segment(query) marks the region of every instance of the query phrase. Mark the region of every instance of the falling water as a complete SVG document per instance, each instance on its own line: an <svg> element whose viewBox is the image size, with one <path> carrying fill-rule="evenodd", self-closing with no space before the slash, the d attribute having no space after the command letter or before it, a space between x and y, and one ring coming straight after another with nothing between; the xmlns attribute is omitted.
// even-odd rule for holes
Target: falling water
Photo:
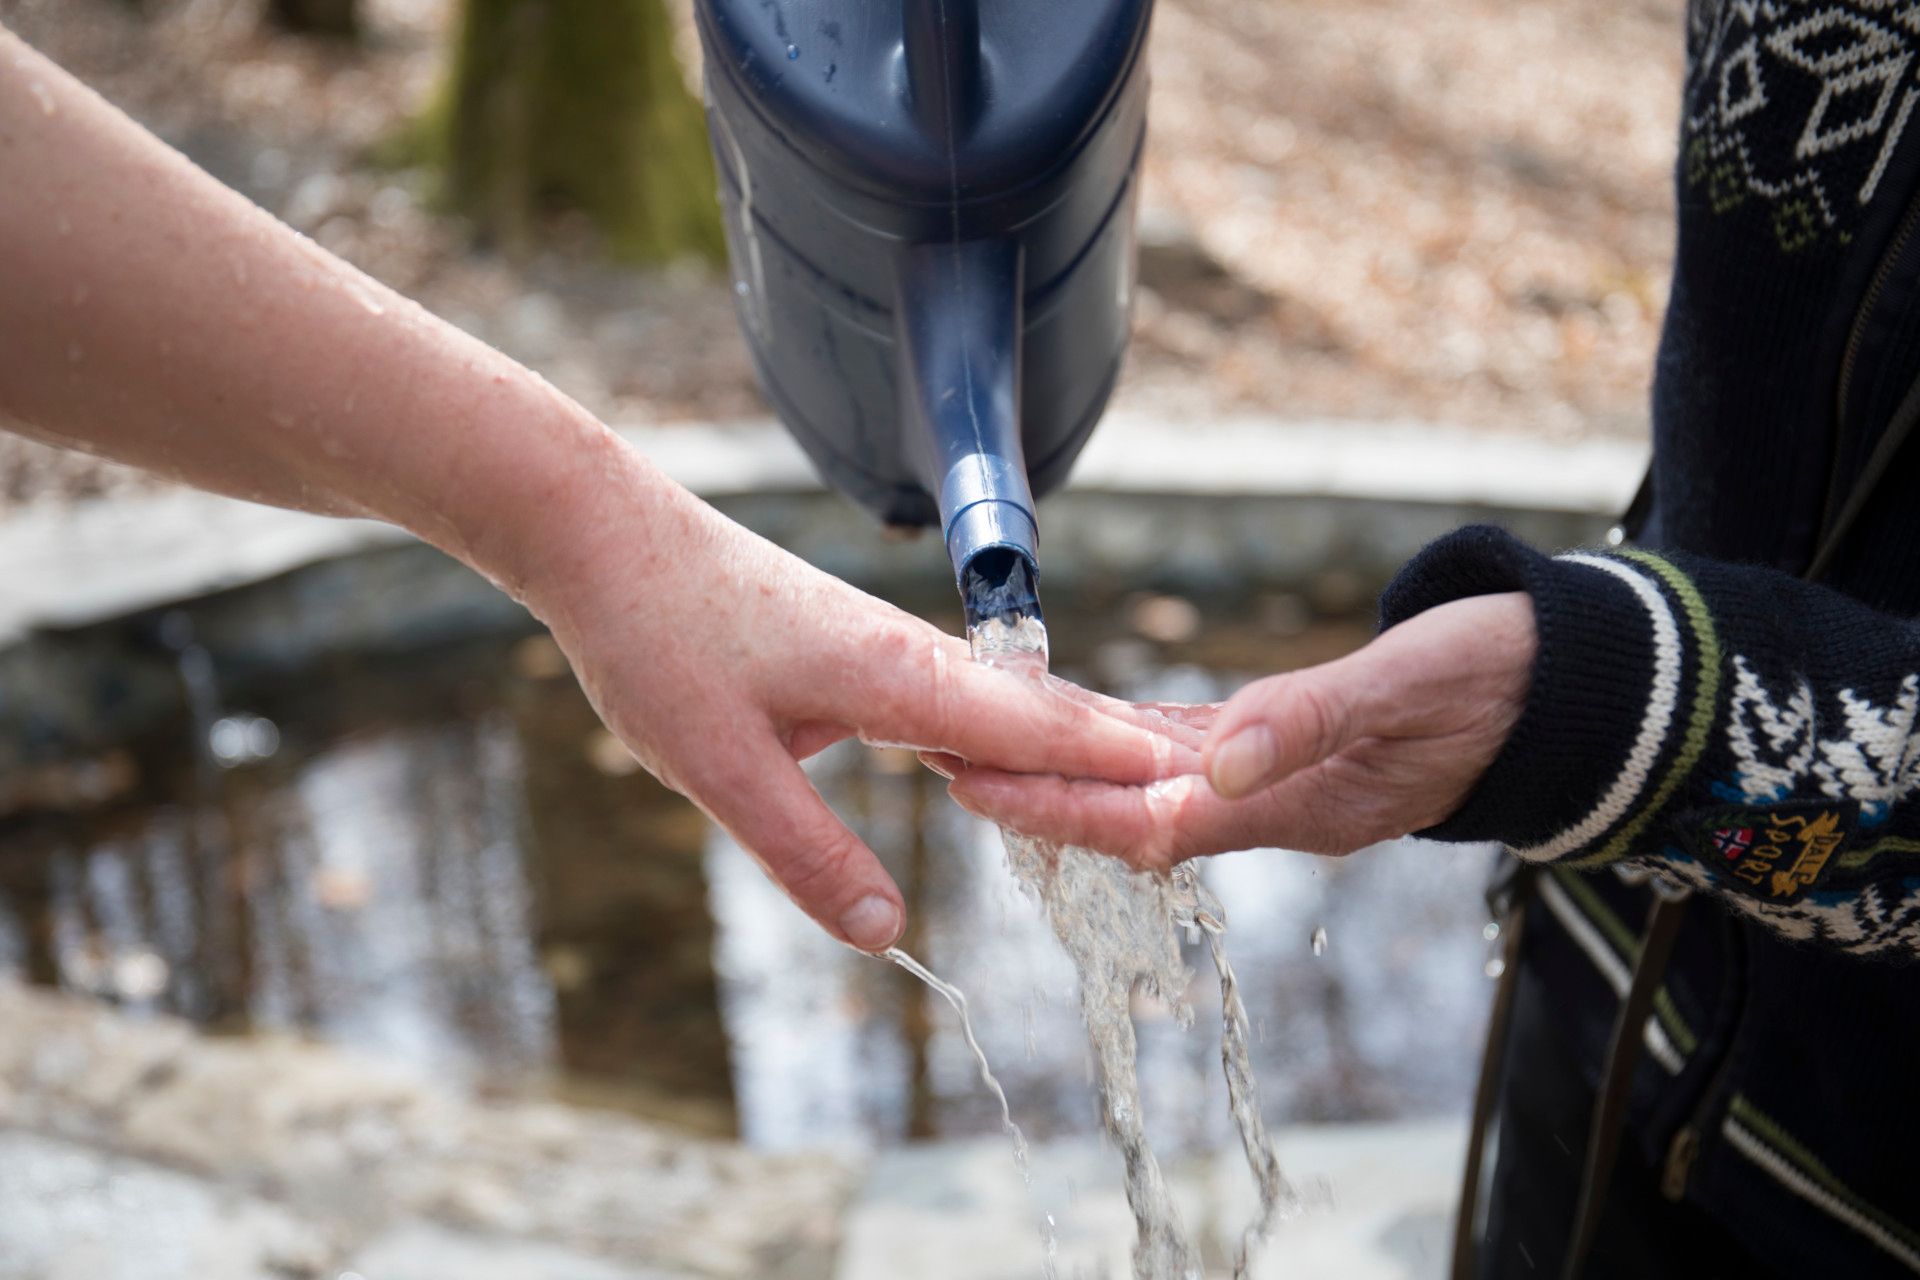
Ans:
<svg viewBox="0 0 1920 1280"><path fill-rule="evenodd" d="M1023 1132L1013 1119L1008 1099L975 1035L965 995L959 988L942 980L902 949L894 947L880 954L917 978L944 998L958 1014L964 1038L976 1061L982 1081L997 1100L1001 1110L1003 1127L1012 1142L1015 1162L1026 1184L1031 1188L1032 1182L1028 1145ZM1056 1280L1058 1247L1055 1220L1051 1214L1044 1214L1040 1227L1043 1255L1043 1273L1045 1280Z"/></svg>
<svg viewBox="0 0 1920 1280"><path fill-rule="evenodd" d="M1013 1119L1007 1097L975 1035L965 995L960 989L942 980L904 950L894 947L882 953L882 957L891 961L921 981L944 998L958 1014L965 1040L976 1060L982 1081L997 1100L1002 1114L1003 1128L1012 1141L1015 1161L1027 1182L1031 1182L1028 1146L1022 1131Z"/></svg>
<svg viewBox="0 0 1920 1280"><path fill-rule="evenodd" d="M1007 860L1018 881L1035 897L1079 975L1083 1017L1094 1053L1103 1122L1124 1160L1127 1196L1139 1231L1133 1255L1136 1280L1198 1280L1204 1273L1199 1253L1189 1239L1146 1135L1136 1072L1136 1039L1130 1013L1136 991L1158 997L1189 1023L1191 1016L1179 1000L1191 977L1180 955L1177 930L1196 927L1204 932L1221 982L1223 1026L1222 1055L1232 1113L1259 1190L1260 1212L1245 1233L1235 1266L1235 1277L1245 1277L1252 1245L1299 1202L1282 1175L1261 1119L1255 1078L1249 1058L1247 1016L1222 943L1224 912L1189 867L1166 876L1135 872L1113 857L1002 831ZM1034 597L1030 583L1018 572L1015 581L1000 584L968 583L969 640L976 660L1039 680L1047 677L1047 636L1041 620L1013 602Z"/></svg>

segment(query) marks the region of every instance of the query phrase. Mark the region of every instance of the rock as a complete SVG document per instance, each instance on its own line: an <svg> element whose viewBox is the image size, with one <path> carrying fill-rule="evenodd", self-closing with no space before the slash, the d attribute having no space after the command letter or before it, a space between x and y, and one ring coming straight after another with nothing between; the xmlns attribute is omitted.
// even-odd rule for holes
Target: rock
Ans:
<svg viewBox="0 0 1920 1280"><path fill-rule="evenodd" d="M358 1268L370 1280L426 1275L732 1280L824 1280L856 1172L838 1158L764 1155L611 1115L528 1101L472 1101L355 1055L287 1038L212 1039L172 1019L138 1019L87 1001L0 983L0 1202L0 1280L169 1280L176 1274L204 1280L300 1280L347 1253L382 1264ZM123 1184L160 1203L153 1267L131 1244L138 1232L118 1225ZM202 1257L202 1223L205 1240L231 1246Z"/></svg>
<svg viewBox="0 0 1920 1280"><path fill-rule="evenodd" d="M168 1170L50 1138L0 1130L0 1280L294 1280L322 1275L332 1253L323 1236L279 1206Z"/></svg>
<svg viewBox="0 0 1920 1280"><path fill-rule="evenodd" d="M367 1280L445 1280L456 1275L463 1280L695 1280L685 1272L628 1269L562 1247L493 1237L463 1234L430 1224L408 1223L379 1238L354 1257L340 1280L359 1275Z"/></svg>

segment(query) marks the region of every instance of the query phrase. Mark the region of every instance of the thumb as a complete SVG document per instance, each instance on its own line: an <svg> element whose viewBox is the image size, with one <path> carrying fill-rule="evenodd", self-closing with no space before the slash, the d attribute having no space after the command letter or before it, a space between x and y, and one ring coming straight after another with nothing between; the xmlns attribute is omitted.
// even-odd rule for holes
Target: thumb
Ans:
<svg viewBox="0 0 1920 1280"><path fill-rule="evenodd" d="M1203 749L1202 765L1215 792L1228 800L1243 798L1334 754L1361 735L1356 728L1357 719L1349 682L1343 679L1343 661L1263 679L1241 690L1223 706Z"/></svg>

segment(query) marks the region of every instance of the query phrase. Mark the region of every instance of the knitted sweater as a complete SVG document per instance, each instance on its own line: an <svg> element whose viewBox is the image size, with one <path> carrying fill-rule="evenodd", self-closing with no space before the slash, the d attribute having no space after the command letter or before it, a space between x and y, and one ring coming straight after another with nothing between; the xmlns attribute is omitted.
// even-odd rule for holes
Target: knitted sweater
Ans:
<svg viewBox="0 0 1920 1280"><path fill-rule="evenodd" d="M1383 626L1460 596L1520 588L1532 593L1541 641L1530 696L1512 739L1460 809L1426 836L1497 841L1545 868L1519 964L1552 993L1551 1016L1595 1085L1651 897L1648 872L1696 889L1643 1035L1648 1050L1632 1083L1627 1148L1656 1169L1669 1196L1699 1206L1781 1276L1920 1276L1920 966L1920 686L1920 441L1893 448L1920 409L1920 5L1906 0L1692 0L1679 160L1677 257L1654 385L1654 506L1635 550L1598 549L1549 558L1492 529L1468 529L1436 543L1410 564L1383 597ZM1818 586L1799 581L1827 529L1847 529ZM1861 476L1884 472L1864 508L1842 518Z"/></svg>
<svg viewBox="0 0 1920 1280"><path fill-rule="evenodd" d="M1523 859L1589 869L1618 862L1660 871L1789 937L1857 953L1920 953L1920 625L1872 610L1837 590L1805 584L1777 571L1676 553L1590 551L1548 558L1493 528L1464 529L1429 548L1398 579L1382 603L1388 626L1446 599L1524 589L1534 600L1541 646L1528 703L1509 742L1463 808L1425 835L1447 840L1498 840Z"/></svg>

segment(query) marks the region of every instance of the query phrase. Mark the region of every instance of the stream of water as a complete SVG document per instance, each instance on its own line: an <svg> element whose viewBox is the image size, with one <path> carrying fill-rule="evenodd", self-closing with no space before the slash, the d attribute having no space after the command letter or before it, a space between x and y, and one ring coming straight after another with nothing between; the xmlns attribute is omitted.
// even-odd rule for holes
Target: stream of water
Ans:
<svg viewBox="0 0 1920 1280"><path fill-rule="evenodd" d="M1257 1085L1248 1052L1248 1021L1223 944L1226 914L1188 866L1166 876L1141 873L1097 852L1002 832L1006 857L1015 878L1037 901L1078 975L1082 1015L1092 1048L1103 1125L1124 1161L1127 1198L1138 1228L1132 1263L1136 1280L1202 1280L1202 1259L1183 1223L1148 1139L1137 1077L1137 1046L1131 1011L1136 994L1159 999L1187 1024L1192 1016L1180 998L1192 977L1180 956L1179 931L1193 928L1205 934L1221 983L1223 1022L1222 1058L1234 1120L1259 1191L1259 1212L1244 1234L1235 1262L1235 1278L1246 1276L1252 1248L1299 1200L1282 1174L1260 1115ZM976 660L1035 679L1047 679L1047 635L1041 620L1016 609L978 612L968 635Z"/></svg>

